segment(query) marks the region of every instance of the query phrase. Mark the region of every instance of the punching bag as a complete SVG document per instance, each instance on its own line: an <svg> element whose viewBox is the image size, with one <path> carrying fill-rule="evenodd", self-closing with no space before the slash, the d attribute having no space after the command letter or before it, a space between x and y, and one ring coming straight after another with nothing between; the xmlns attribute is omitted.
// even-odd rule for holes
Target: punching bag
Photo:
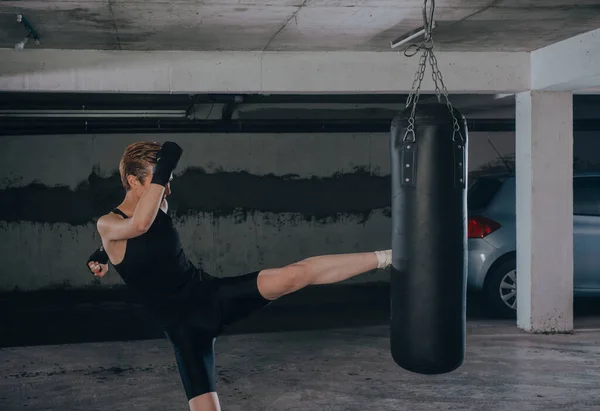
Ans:
<svg viewBox="0 0 600 411"><path fill-rule="evenodd" d="M422 374L440 374L453 371L461 365L465 357L466 338L467 215L466 202L467 172L467 128L465 118L454 108L459 130L455 132L452 114L446 104L417 104L414 119L414 134L407 131L412 110L410 106L393 119L391 129L392 223L392 265L390 275L391 297L391 353L395 362L406 370Z"/></svg>

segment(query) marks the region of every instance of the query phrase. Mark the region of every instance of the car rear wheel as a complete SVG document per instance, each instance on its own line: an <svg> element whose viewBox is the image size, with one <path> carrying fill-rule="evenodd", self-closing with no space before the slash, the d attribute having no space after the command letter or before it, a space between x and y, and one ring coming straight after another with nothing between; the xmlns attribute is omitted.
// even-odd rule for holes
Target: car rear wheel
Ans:
<svg viewBox="0 0 600 411"><path fill-rule="evenodd" d="M516 318L517 297L516 268L516 261L514 258L504 262L490 272L487 277L484 288L484 298L487 311L491 316L505 318Z"/></svg>

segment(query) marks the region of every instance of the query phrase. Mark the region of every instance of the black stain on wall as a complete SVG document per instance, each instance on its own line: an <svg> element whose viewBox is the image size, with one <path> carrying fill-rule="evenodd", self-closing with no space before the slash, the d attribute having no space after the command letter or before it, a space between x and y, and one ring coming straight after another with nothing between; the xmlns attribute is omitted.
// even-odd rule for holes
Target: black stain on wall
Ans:
<svg viewBox="0 0 600 411"><path fill-rule="evenodd" d="M212 213L216 216L235 216L237 223L246 220L247 213L258 212L285 213L297 213L309 220L335 219L339 215L356 215L366 220L373 210L385 208L391 205L390 177L374 175L364 168L356 168L352 173L338 173L330 177L299 178L295 175L277 176L272 174L259 176L244 171L207 173L202 168L189 168L171 183L173 193L169 200L171 214L178 218L203 213ZM55 223L62 222L74 225L82 225L92 222L122 201L124 192L117 172L109 177L99 177L95 171L74 189L64 186L46 186L35 182L27 186L0 190L0 221L27 221L45 223Z"/></svg>
<svg viewBox="0 0 600 411"><path fill-rule="evenodd" d="M202 212L210 212L220 216L230 215L237 211L284 213L300 213L308 219L321 219L334 217L339 214L368 216L373 210L391 205L390 178L372 175L366 170L358 168L351 173L338 173L330 177L299 178L295 175L278 176L271 174L259 176L242 171L238 172L219 172L210 174L198 168L187 170L184 176L176 179L172 182L173 196L171 203L177 215L187 215Z"/></svg>
<svg viewBox="0 0 600 411"><path fill-rule="evenodd" d="M38 183L33 183L23 187L14 187L0 190L0 221L12 222L17 221L25 221L45 223L57 223L62 222L74 225L83 225L93 221L110 210L112 206L118 205L124 194L118 173L115 173L109 177L102 177L93 172L88 179L78 185L74 190L67 186L48 186Z"/></svg>

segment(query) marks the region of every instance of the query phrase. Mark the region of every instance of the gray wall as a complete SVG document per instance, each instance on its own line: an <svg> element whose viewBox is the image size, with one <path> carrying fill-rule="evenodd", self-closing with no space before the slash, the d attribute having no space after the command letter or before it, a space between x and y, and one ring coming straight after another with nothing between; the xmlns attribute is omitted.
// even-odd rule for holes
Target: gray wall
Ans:
<svg viewBox="0 0 600 411"><path fill-rule="evenodd" d="M358 252L390 248L388 133L376 134L264 134L87 135L2 137L2 159L0 165L0 256L2 263L0 290L32 290L60 287L104 287L122 283L113 268L103 280L94 279L85 268L86 257L100 244L93 222L121 200L123 194L117 173L118 161L126 145L139 140L177 141L185 151L173 184L171 208L189 259L215 275L232 276L261 268L284 265L303 258L320 254ZM514 152L513 133L470 133L470 170L498 166L497 157L488 141L488 137L504 155ZM359 277L349 282L388 280L385 272L374 272Z"/></svg>

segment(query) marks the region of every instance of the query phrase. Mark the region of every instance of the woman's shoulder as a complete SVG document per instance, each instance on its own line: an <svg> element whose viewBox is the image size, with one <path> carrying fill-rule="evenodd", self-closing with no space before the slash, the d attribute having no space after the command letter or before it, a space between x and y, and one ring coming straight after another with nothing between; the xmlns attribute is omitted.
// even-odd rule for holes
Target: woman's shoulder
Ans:
<svg viewBox="0 0 600 411"><path fill-rule="evenodd" d="M105 219L103 220L122 219L125 217L118 212L116 212L116 209L114 209L100 216L98 220Z"/></svg>
<svg viewBox="0 0 600 411"><path fill-rule="evenodd" d="M103 215L98 218L97 223L98 228L117 221L123 220L125 217L114 210L112 210L107 213Z"/></svg>

